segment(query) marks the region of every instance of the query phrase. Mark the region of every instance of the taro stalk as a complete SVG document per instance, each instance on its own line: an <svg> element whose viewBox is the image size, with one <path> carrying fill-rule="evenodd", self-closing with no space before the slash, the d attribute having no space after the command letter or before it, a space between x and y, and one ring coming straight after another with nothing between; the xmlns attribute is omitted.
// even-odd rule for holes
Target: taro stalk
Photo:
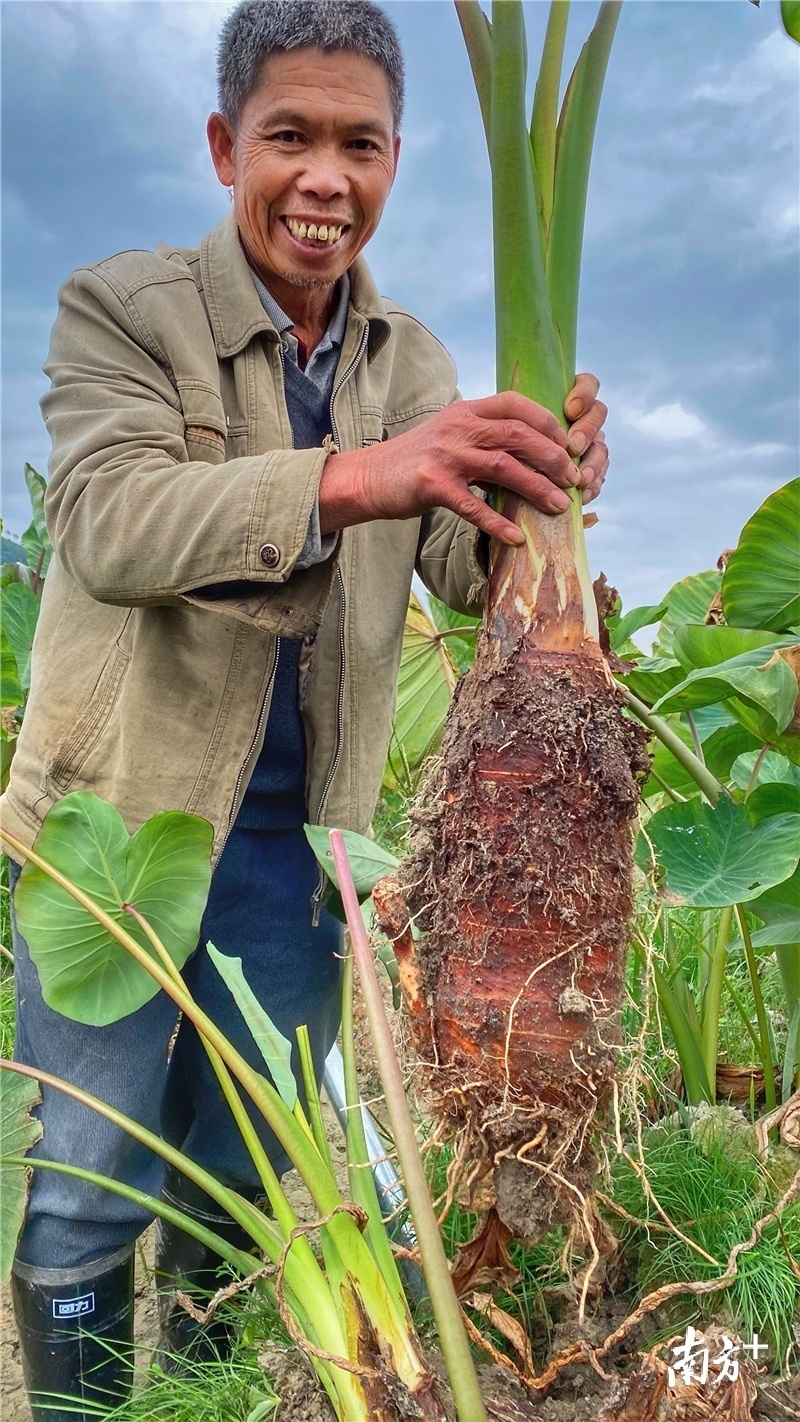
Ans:
<svg viewBox="0 0 800 1422"><path fill-rule="evenodd" d="M426 1060L433 1107L456 1142L455 1170L470 1160L476 1207L496 1206L484 1225L483 1245L494 1239L501 1258L508 1231L530 1238L576 1211L588 1219L585 1195L595 1166L590 1140L593 1117L610 1092L631 897L631 823L638 800L632 768L641 757L637 735L622 709L598 639L598 616L587 565L580 491L573 490L564 515L544 516L516 496L504 494L502 509L524 532L524 546L492 546L489 590L475 662L457 687L444 735L441 762L423 790L412 860L400 871L409 911L422 935L417 945L419 979L409 990L417 1047ZM604 76L620 5L606 0L578 60L556 120L568 3L556 0L550 11L529 131L525 112L526 46L522 5L515 0L494 3L491 25L475 0L456 0L486 128L492 169L498 389L517 389L564 419L563 407L574 378L579 269L591 148ZM403 945L408 989L410 938L390 906L383 923Z"/></svg>

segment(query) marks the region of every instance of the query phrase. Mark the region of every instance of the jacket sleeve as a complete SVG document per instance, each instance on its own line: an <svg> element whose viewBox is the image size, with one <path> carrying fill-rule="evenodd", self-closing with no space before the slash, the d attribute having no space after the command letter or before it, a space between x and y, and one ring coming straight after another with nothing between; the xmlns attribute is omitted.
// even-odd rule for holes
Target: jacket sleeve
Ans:
<svg viewBox="0 0 800 1422"><path fill-rule="evenodd" d="M99 269L78 270L62 288L45 371L52 384L41 406L53 446L45 511L49 531L58 559L81 588L99 602L130 606L188 601L291 636L301 636L318 625L330 594L335 558L297 570L315 506L325 450L278 450L225 461L225 424L220 401L217 428L191 427L187 414L193 391L183 388L170 364L169 351L142 315L142 307ZM201 345L211 395L217 356L192 277L165 275L162 299L181 342ZM189 378L183 385L197 389L204 381Z"/></svg>

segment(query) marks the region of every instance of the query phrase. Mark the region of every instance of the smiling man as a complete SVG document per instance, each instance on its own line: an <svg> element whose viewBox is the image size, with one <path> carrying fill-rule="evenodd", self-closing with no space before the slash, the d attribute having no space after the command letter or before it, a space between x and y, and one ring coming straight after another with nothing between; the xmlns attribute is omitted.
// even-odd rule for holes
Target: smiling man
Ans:
<svg viewBox="0 0 800 1422"><path fill-rule="evenodd" d="M198 947L184 970L189 989L256 1068L263 1064L204 947L207 941L242 959L247 980L287 1038L307 1023L318 1073L339 1027L340 926L328 912L302 826L308 820L368 831L389 739L406 607L415 568L431 591L459 611L479 612L486 582L486 536L521 543L520 531L478 495L498 483L555 516L567 508L566 486L578 483L586 501L599 492L608 464L595 378L581 375L567 402L570 442L553 416L517 393L459 402L453 361L420 319L379 295L361 252L379 224L400 158L404 68L393 26L370 0L247 0L226 20L219 50L219 109L208 122L215 173L232 194L233 213L197 247L125 252L74 273L63 288L46 369L52 383L42 407L53 445L46 517L56 552L46 583L33 663L33 685L3 810L10 829L29 844L49 807L68 791L90 790L117 806L130 832L161 809L191 811L213 824L215 869ZM47 1393L97 1401L122 1394L129 1384L134 1242L153 1216L135 1203L50 1172L36 1172L12 1287L36 1418L84 1415L45 1400ZM259 1184L191 1023L176 1024L175 1007L163 993L122 1022L96 1029L69 1021L46 1007L24 942L16 935L20 1060L67 1077L157 1131L226 1182L254 1198ZM107 1174L177 1203L234 1240L237 1231L185 1180L80 1104L44 1089L42 1154ZM165 1281L211 1286L216 1260L180 1230L160 1231L156 1264ZM164 1357L225 1347L223 1334L204 1335L164 1289ZM279 1174L289 1162L261 1121L263 1142Z"/></svg>

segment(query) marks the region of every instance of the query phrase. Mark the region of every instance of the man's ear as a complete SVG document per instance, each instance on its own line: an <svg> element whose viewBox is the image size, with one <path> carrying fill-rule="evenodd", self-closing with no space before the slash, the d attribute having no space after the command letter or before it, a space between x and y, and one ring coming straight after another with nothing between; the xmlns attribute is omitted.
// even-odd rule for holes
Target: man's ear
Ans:
<svg viewBox="0 0 800 1422"><path fill-rule="evenodd" d="M223 186L231 187L234 181L235 167L233 155L233 132L227 119L221 113L213 112L207 122L207 136L213 164L218 178Z"/></svg>
<svg viewBox="0 0 800 1422"><path fill-rule="evenodd" d="M395 134L393 141L394 169L392 179L392 186L395 180L401 147L401 135Z"/></svg>

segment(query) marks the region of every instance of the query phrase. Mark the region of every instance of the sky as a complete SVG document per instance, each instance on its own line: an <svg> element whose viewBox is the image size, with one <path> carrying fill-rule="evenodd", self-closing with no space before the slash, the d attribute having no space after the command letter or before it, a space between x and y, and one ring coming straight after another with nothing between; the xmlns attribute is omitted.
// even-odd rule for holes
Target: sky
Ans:
<svg viewBox="0 0 800 1422"><path fill-rule="evenodd" d="M800 358L800 268L798 264L798 194L800 187L800 49L782 32L775 0L626 0L603 94L589 194L579 325L578 364L601 378L612 464L588 541L591 566L621 590L624 606L655 603L677 578L712 566L765 496L798 473ZM229 7L209 0L2 0L2 478L5 531L18 535L30 520L22 474L26 460L45 472L49 446L37 403L47 384L42 372L60 284L73 269L125 248L197 243L230 209L206 151L205 120L214 106L215 35ZM463 396L476 399L495 389L490 183L480 117L461 35L450 0L403 0L385 5L398 27L408 70L408 100L398 175L380 227L365 253L381 291L415 312L443 340L457 362ZM597 3L575 0L570 18L568 69L593 21ZM538 0L526 5L531 62L539 51L548 7Z"/></svg>

